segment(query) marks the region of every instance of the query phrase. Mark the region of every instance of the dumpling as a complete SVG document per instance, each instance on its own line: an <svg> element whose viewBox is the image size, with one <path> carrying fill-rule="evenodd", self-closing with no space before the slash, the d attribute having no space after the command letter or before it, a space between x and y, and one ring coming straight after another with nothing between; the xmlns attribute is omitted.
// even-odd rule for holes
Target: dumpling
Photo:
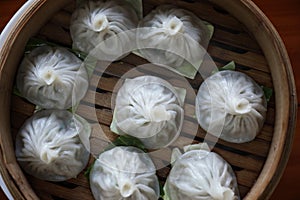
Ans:
<svg viewBox="0 0 300 200"><path fill-rule="evenodd" d="M77 104L84 97L89 85L88 75L84 66L82 66L82 61L74 55L74 54L63 48L57 47L44 46L40 47L37 47L24 57L19 68L16 80L17 87L23 97L24 97L34 104L46 109L67 109Z"/></svg>
<svg viewBox="0 0 300 200"><path fill-rule="evenodd" d="M128 146L129 147L114 147L113 149L103 152L95 162L90 173L90 186L93 194L96 200L116 199L131 200L136 200L140 199L145 200L154 200L159 198L160 192L158 179L156 175L156 169L150 157L144 152L137 148Z"/></svg>
<svg viewBox="0 0 300 200"><path fill-rule="evenodd" d="M196 114L200 125L203 129L216 136L226 141L237 143L247 142L253 140L262 128L266 115L267 105L263 90L255 81L245 74L235 71L227 70L218 72L206 79L200 87L196 99Z"/></svg>
<svg viewBox="0 0 300 200"><path fill-rule="evenodd" d="M146 148L154 149L164 147L173 142L178 136L180 134L184 116L183 104L184 100L179 89L175 89L170 83L160 78L153 76L142 76L132 79L126 79L124 83L117 93L116 102L114 112L114 119L111 127L112 131L122 135L126 134L133 136L141 140L144 144Z"/></svg>
<svg viewBox="0 0 300 200"><path fill-rule="evenodd" d="M40 179L51 181L63 181L71 178L75 178L85 167L89 159L89 151L90 147L89 143L89 139L91 132L91 128L87 121L82 118L67 111L61 110L44 110L36 113L26 121L19 131L16 140L16 147L15 151L17 159L20 165L27 173Z"/></svg>
<svg viewBox="0 0 300 200"><path fill-rule="evenodd" d="M137 28L138 20L139 20L136 12L133 7L123 1L114 0L106 1L94 1L90 0L75 10L71 19L70 31L73 42L73 48L89 53L97 46L97 59L100 55L102 60L111 60L113 58L117 58L122 57L125 52L126 54L126 43L133 41L133 35L129 30Z"/></svg>
<svg viewBox="0 0 300 200"><path fill-rule="evenodd" d="M237 180L231 167L224 159L214 152L210 152L204 149L196 149L192 147L193 150L188 150L176 160L168 176L164 187L165 193L165 200L236 200L240 199L237 184Z"/></svg>
<svg viewBox="0 0 300 200"><path fill-rule="evenodd" d="M158 7L147 15L139 24L139 28L137 32L139 53L150 62L160 65L165 66L174 71L189 78L194 78L199 67L200 67L213 31L213 27L206 22L204 22L192 13L189 11L169 5L163 5Z"/></svg>

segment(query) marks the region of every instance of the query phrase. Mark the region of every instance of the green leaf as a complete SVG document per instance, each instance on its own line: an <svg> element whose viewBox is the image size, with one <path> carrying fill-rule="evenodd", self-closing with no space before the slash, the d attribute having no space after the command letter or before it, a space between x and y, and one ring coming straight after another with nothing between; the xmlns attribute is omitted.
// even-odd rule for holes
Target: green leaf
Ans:
<svg viewBox="0 0 300 200"><path fill-rule="evenodd" d="M38 112L42 110L43 110L45 109L41 107L37 105L36 104L34 111L34 113Z"/></svg>
<svg viewBox="0 0 300 200"><path fill-rule="evenodd" d="M201 60L197 62L198 63L194 65L189 63L185 61L182 65L183 66L181 66L177 68L169 68L170 70L175 72L181 75L191 79L194 79L203 61L204 60Z"/></svg>
<svg viewBox="0 0 300 200"><path fill-rule="evenodd" d="M219 71L230 70L234 71L236 67L235 68L235 63L236 62L232 61L230 62L226 65L219 69Z"/></svg>
<svg viewBox="0 0 300 200"><path fill-rule="evenodd" d="M140 149L145 152L147 152L147 151L143 143L138 139L132 136L128 135L121 135L106 148L105 148L104 152L105 151L109 150L117 146L132 146Z"/></svg>
<svg viewBox="0 0 300 200"><path fill-rule="evenodd" d="M41 39L32 37L33 38L30 38L25 47L25 54L27 54L31 52L34 49L38 47L47 46L56 47L60 47L64 48L68 50L78 57L79 59L84 60L87 56L87 54L81 51L72 49L61 45L57 44Z"/></svg>
<svg viewBox="0 0 300 200"><path fill-rule="evenodd" d="M170 197L169 197L167 192L166 189L167 191L166 186L167 183L166 182L163 188L163 193L165 194L161 197L165 200L170 200Z"/></svg>
<svg viewBox="0 0 300 200"><path fill-rule="evenodd" d="M209 34L210 40L213 36L214 30L214 26L208 22L207 21L203 21L203 23L207 26Z"/></svg>
<svg viewBox="0 0 300 200"><path fill-rule="evenodd" d="M162 183L160 182L159 182L160 196L162 199L165 195L164 188Z"/></svg>
<svg viewBox="0 0 300 200"><path fill-rule="evenodd" d="M270 88L263 86L260 87L262 88L267 102L269 102L273 93L273 90Z"/></svg>
<svg viewBox="0 0 300 200"><path fill-rule="evenodd" d="M46 46L47 45L52 47L59 46L59 45L53 43L37 38L30 38L25 47L25 54L29 54L32 50L38 47Z"/></svg>
<svg viewBox="0 0 300 200"><path fill-rule="evenodd" d="M224 66L218 69L213 70L212 73L213 74L214 74L220 71L230 70L235 71L236 68L235 63L236 62L232 61L230 62Z"/></svg>
<svg viewBox="0 0 300 200"><path fill-rule="evenodd" d="M84 176L89 180L90 173L96 161L96 159L87 169L84 173Z"/></svg>

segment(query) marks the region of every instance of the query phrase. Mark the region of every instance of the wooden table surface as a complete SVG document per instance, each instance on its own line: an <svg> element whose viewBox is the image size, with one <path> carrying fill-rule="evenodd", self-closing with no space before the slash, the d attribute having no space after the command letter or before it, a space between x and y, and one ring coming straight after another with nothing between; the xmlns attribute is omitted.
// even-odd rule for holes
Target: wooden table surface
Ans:
<svg viewBox="0 0 300 200"><path fill-rule="evenodd" d="M298 97L298 105L300 101L300 0L253 0L269 18L277 29L285 43L293 68L296 82ZM271 200L296 200L300 199L300 189L299 185L300 175L300 125L298 124L296 131L292 152L284 174L279 184L271 198ZM4 27L12 16L26 0L0 0L0 32ZM0 189L0 199L6 199L2 191ZM300 122L300 111L298 106L298 122Z"/></svg>

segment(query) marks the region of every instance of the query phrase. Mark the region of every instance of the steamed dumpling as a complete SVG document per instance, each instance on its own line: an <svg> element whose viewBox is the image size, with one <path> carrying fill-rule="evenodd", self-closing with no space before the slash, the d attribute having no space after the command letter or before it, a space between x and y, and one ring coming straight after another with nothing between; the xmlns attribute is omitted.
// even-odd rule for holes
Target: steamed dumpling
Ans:
<svg viewBox="0 0 300 200"><path fill-rule="evenodd" d="M59 110L44 110L36 113L24 123L16 138L16 149L15 151L17 159L20 165L27 173L40 179L51 181L63 181L71 178L75 178L86 166L89 158L89 139L91 131L90 125L82 118L67 111Z"/></svg>
<svg viewBox="0 0 300 200"><path fill-rule="evenodd" d="M96 200L116 199L129 200L154 200L159 198L159 184L154 164L147 154L139 149L134 147L115 147L113 149L103 152L96 161L90 173L90 186L93 194Z"/></svg>
<svg viewBox="0 0 300 200"><path fill-rule="evenodd" d="M127 53L125 48L127 43L133 41L132 35L126 31L136 28L138 23L138 17L133 7L123 1L114 0L106 1L94 1L90 0L83 5L76 9L72 15L70 29L71 36L73 40L73 48L89 53L97 46L97 55L99 54L102 60L110 60L111 56L121 57L125 53Z"/></svg>
<svg viewBox="0 0 300 200"><path fill-rule="evenodd" d="M253 140L262 128L266 115L267 108L266 101L262 88L257 84L250 77L243 73L229 70L216 73L204 81L198 92L196 100L196 113L200 126L205 130L218 137L221 132L220 138L227 141L238 143L247 142ZM213 130L220 130L220 132L216 131Z"/></svg>
<svg viewBox="0 0 300 200"><path fill-rule="evenodd" d="M82 66L82 61L74 55L74 54L63 48L46 46L42 46L34 49L24 57L20 66L16 79L17 87L23 97L24 97L34 104L46 109L67 109L78 103L84 96L88 88L89 82L87 73L85 67Z"/></svg>
<svg viewBox="0 0 300 200"><path fill-rule="evenodd" d="M147 15L139 24L138 35L138 43L139 51L144 58L153 63L169 67L171 69L175 69L174 71L182 74L190 78L194 77L200 65L212 34L212 30L203 21L189 11L169 5L164 5L158 7Z"/></svg>
<svg viewBox="0 0 300 200"><path fill-rule="evenodd" d="M152 76L141 76L133 79L126 79L123 85L118 92L116 102L113 125L116 125L118 132L121 135L125 134L133 136L141 140L144 144L146 148L154 149L164 147L173 142L178 136L180 134L183 121L183 117L184 111L182 107L184 101L180 96L178 91L166 81L160 78Z"/></svg>
<svg viewBox="0 0 300 200"><path fill-rule="evenodd" d="M215 153L200 149L194 149L186 152L177 159L174 164L167 179L164 187L166 200L235 200L239 200L239 195L236 178L230 165L221 157Z"/></svg>

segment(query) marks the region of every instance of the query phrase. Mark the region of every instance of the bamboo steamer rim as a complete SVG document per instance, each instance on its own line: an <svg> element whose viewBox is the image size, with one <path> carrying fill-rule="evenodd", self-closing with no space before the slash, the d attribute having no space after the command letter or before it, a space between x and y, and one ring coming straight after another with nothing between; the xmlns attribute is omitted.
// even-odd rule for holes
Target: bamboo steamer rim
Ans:
<svg viewBox="0 0 300 200"><path fill-rule="evenodd" d="M262 49L269 64L273 80L276 101L275 104L276 108L274 134L268 157L260 174L256 182L244 199L268 199L277 185L286 166L292 146L296 123L297 103L296 89L291 66L288 55L283 42L273 25L260 9L250 0L233 0L229 1L217 0L210 0L210 1L226 10L244 24L252 33ZM10 134L10 101L12 91L14 75L16 71L19 60L15 58L21 58L23 51L25 45L30 36L37 32L42 25L57 11L72 0L56 1L55 5L51 4L49 0L33 0L27 2L19 12L15 15L10 23L3 31L0 38L0 90L2 94L0 101L0 105L9 105L4 107L0 115L0 120L2 123L0 129L0 171L6 184L12 195L16 199L39 199L31 188L15 159L12 138L4 136ZM20 48L14 56L10 55L11 49ZM45 13L47 13L47 17L41 18ZM33 24L37 26L29 26Z"/></svg>

